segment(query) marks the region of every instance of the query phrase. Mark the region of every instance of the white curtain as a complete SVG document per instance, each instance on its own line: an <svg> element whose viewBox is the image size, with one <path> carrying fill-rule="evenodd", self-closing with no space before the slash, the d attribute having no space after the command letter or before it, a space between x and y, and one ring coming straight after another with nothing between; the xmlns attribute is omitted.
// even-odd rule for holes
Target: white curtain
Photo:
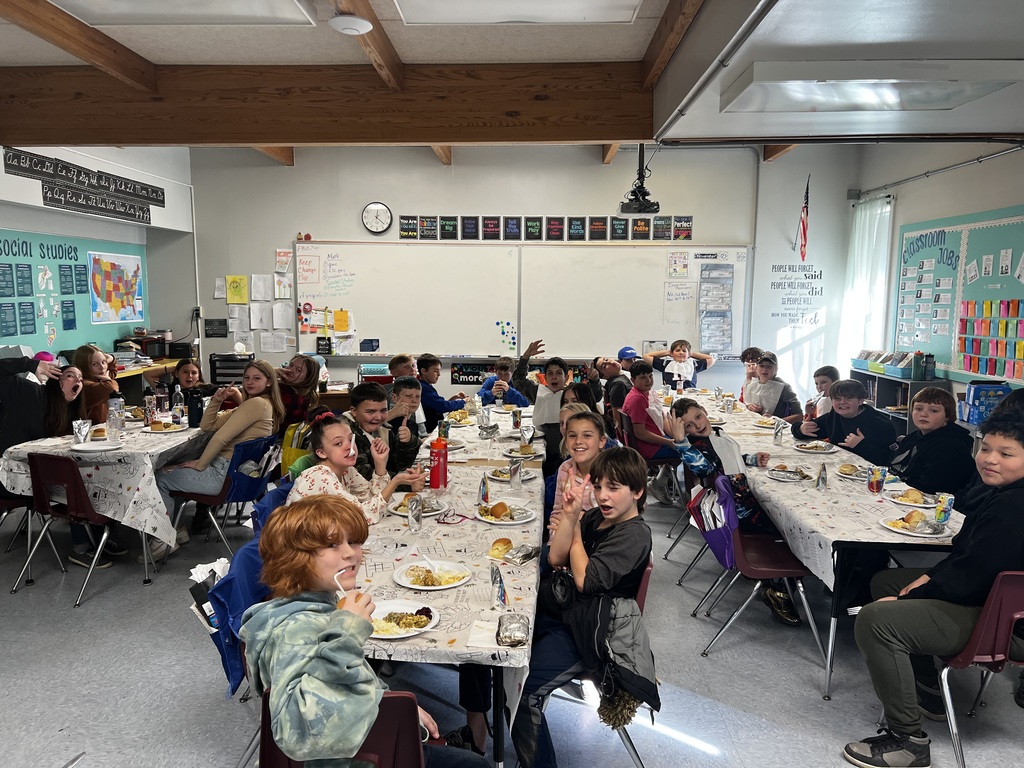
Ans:
<svg viewBox="0 0 1024 768"><path fill-rule="evenodd" d="M849 359L865 348L884 349L886 344L889 273L892 214L895 198L890 195L859 202L855 207L848 255L844 297L841 317L837 365L845 375Z"/></svg>

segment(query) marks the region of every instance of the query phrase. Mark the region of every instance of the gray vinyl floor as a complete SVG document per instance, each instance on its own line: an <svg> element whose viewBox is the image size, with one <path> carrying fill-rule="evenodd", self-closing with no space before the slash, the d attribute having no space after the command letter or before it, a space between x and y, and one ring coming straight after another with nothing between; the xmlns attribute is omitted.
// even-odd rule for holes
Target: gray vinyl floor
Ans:
<svg viewBox="0 0 1024 768"><path fill-rule="evenodd" d="M133 561L141 546L137 535L122 528L119 538L133 549L131 556L94 575L82 607L72 608L85 570L71 565L66 576L57 569L52 552L40 550L34 570L35 584L7 594L23 561L23 549L0 555L0 691L0 765L4 768L60 768L84 750L81 768L234 766L257 724L254 706L225 698L225 683L216 650L189 609L188 573L193 564L212 561L224 553L221 546L196 540L181 548L147 587L142 585L142 567ZM647 766L722 766L749 768L846 765L839 753L846 742L873 734L879 708L852 637L852 619L841 623L832 702L822 701L822 666L807 626L792 629L775 623L764 606L755 602L705 659L698 654L746 592L741 582L711 618L691 618L689 612L718 571L709 555L679 588L675 582L697 548L697 536L689 534L666 561L661 558L671 541L665 537L676 511L656 505L646 515L655 532L656 561L646 612L661 682L662 710L654 722L637 720L629 730ZM1011 699L1016 673L1010 669L991 683L987 707L974 719L960 718L969 766L1020 764L1024 713ZM631 765L616 735L598 722L595 712L582 702L555 698L547 709L562 768ZM414 691L445 730L464 723L457 707L457 681L453 669L400 665L390 685ZM946 724L928 723L934 767L955 766ZM977 672L954 672L954 693L962 716L975 692ZM811 580L806 586L822 632L826 632L828 605L821 584ZM61 552L70 551L66 526L53 533ZM231 528L230 538L239 544L250 536L248 529ZM14 528L9 519L0 532L5 548Z"/></svg>

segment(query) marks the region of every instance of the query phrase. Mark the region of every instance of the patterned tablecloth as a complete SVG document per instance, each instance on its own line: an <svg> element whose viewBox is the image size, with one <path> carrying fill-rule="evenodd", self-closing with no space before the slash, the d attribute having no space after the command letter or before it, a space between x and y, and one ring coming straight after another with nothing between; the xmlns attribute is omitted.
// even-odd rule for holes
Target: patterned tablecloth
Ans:
<svg viewBox="0 0 1024 768"><path fill-rule="evenodd" d="M451 426L449 433L449 440L457 445L460 440L466 446L449 450L449 464L474 463L488 461L495 465L508 463L510 458L504 455L504 451L519 448L519 431L512 428L512 417L510 412L489 407L490 423L499 425L497 436L492 438L481 438L477 422L480 416L474 415L469 417L472 423L468 426ZM429 444L436 435L436 430L422 445L418 458L425 461L429 456ZM538 462L543 458L544 440L538 436L532 443L540 453L530 462ZM531 420L532 408L523 409L523 424L532 424Z"/></svg>
<svg viewBox="0 0 1024 768"><path fill-rule="evenodd" d="M71 437L46 438L16 445L8 449L0 460L0 482L13 493L31 496L32 488L28 460L28 453L39 452L72 457L78 462L88 491L97 512L168 543L173 541L175 532L156 486L155 470L168 463L199 455L212 433L203 433L197 428L177 432L143 433L141 424L130 424L120 450L100 453L81 453L70 450L75 440Z"/></svg>
<svg viewBox="0 0 1024 768"><path fill-rule="evenodd" d="M440 621L432 631L396 641L371 637L365 647L367 657L434 663L478 662L490 666L527 668L530 656L530 647L509 648L496 645L493 635L479 630L473 635L487 639L478 646L468 645L474 622L496 623L499 613L491 610L492 591L489 568L495 563L500 568L512 610L535 618L539 568L537 558L522 567L490 559L487 554L495 538L509 538L514 545L541 543L543 481L539 478L526 482L521 490L512 493L505 484L492 483L492 501L505 500L535 512L534 520L511 526L496 526L475 518L476 500L481 477L488 467L450 467L450 488L439 497L461 516L457 522L441 523L438 516L424 518L422 530L416 534L409 532L405 517L389 514L371 528L364 558L364 584L372 590L374 601L411 600L440 613ZM418 590L399 585L393 578L396 570L411 564L427 565L422 558L410 553L414 547L429 558L457 563L473 575L466 585L436 591Z"/></svg>
<svg viewBox="0 0 1024 768"><path fill-rule="evenodd" d="M842 480L837 470L844 462L867 468L869 462L842 448L830 453L814 454L797 450L796 445L811 439L796 441L787 427L781 446L773 443L773 430L754 426L761 416L748 411L726 414L717 411L712 398L705 397L700 400L707 406L709 414L726 419L722 429L739 442L744 452L765 451L771 454L768 469L748 468L747 476L752 491L783 534L792 551L808 569L831 589L834 585L834 546L839 543L886 544L895 550L910 545L948 547L952 537L959 529L964 517L956 512L952 515L946 536L931 538L912 537L880 524L882 518L905 515L911 508L898 505L883 497L891 492L907 488L903 483L887 483L881 499L868 492L864 481ZM815 479L796 482L782 482L769 478L767 470L781 463L791 469L800 468L816 479L823 462L827 469L828 487L823 490L815 489Z"/></svg>

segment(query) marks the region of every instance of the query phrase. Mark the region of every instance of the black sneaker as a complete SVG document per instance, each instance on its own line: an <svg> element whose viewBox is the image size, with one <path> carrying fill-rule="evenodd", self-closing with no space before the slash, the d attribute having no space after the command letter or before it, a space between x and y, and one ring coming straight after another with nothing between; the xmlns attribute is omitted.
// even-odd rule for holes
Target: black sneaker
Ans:
<svg viewBox="0 0 1024 768"><path fill-rule="evenodd" d="M484 755L484 750L477 748L473 739L471 728L467 725L447 733L443 737L447 745L454 748L470 750L479 755Z"/></svg>
<svg viewBox="0 0 1024 768"><path fill-rule="evenodd" d="M90 568L96 550L91 550L85 553L80 553L72 551L68 558L70 563L86 568ZM97 561L95 569L106 569L112 567L112 562L101 556Z"/></svg>
<svg viewBox="0 0 1024 768"><path fill-rule="evenodd" d="M1015 702L1019 707L1024 708L1024 670L1022 670L1020 677L1019 682L1014 694L1014 698Z"/></svg>
<svg viewBox="0 0 1024 768"><path fill-rule="evenodd" d="M921 685L919 682L916 687L919 708L922 715L930 720L943 722L948 720L945 705L940 692L936 689Z"/></svg>
<svg viewBox="0 0 1024 768"><path fill-rule="evenodd" d="M128 554L128 549L114 539L108 538L103 549L103 554L112 557L119 557Z"/></svg>
<svg viewBox="0 0 1024 768"><path fill-rule="evenodd" d="M854 765L864 768L930 768L930 741L923 731L920 736L900 734L885 728L878 731L879 735L846 745L843 755L846 760Z"/></svg>
<svg viewBox="0 0 1024 768"><path fill-rule="evenodd" d="M802 623L792 602L787 592L769 587L762 587L760 595L761 599L769 608L776 619L782 623L791 626L796 626Z"/></svg>

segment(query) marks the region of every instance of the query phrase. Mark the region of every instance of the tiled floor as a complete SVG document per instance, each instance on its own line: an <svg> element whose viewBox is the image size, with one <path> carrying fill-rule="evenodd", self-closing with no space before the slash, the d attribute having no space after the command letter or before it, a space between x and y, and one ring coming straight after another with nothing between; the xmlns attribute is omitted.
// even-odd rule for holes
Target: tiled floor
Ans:
<svg viewBox="0 0 1024 768"><path fill-rule="evenodd" d="M82 608L72 607L85 570L75 567L64 577L56 570L52 553L40 550L34 585L7 595L23 559L19 552L0 554L0 646L3 650L0 671L0 765L4 768L59 768L78 753L87 752L80 768L202 768L234 766L257 723L254 708L225 699L225 684L216 650L189 609L187 573L194 563L211 561L223 553L218 545L193 541L172 557L151 586L142 586L141 566L134 565L139 539L122 530L121 539L133 547L132 557L95 574ZM755 602L706 659L698 654L740 599L740 584L711 618L690 618L690 611L718 571L709 555L679 588L675 582L697 547L695 532L674 550L671 562L661 559L670 542L665 536L675 511L656 505L646 515L655 531L656 562L646 612L661 683L662 710L652 727L649 718L629 728L646 766L725 766L743 768L846 765L839 753L845 742L872 734L880 711L852 637L852 619L841 624L833 701L821 699L822 665L807 627L789 628L776 624L763 605ZM967 759L972 767L1017 764L1024 713L1011 699L1016 673L1009 671L992 682L987 706L974 721L960 717ZM562 768L631 765L616 735L601 724L587 704L557 698L547 708ZM402 665L389 683L413 690L445 729L460 724L455 673L450 669ZM928 723L934 767L955 766L945 724ZM977 672L954 672L954 693L962 712L973 695ZM806 585L821 629L825 632L828 607L820 582ZM60 549L67 552L69 537L65 527L54 534ZM8 521L0 532L5 548L14 526ZM231 536L241 542L249 532L232 528Z"/></svg>

